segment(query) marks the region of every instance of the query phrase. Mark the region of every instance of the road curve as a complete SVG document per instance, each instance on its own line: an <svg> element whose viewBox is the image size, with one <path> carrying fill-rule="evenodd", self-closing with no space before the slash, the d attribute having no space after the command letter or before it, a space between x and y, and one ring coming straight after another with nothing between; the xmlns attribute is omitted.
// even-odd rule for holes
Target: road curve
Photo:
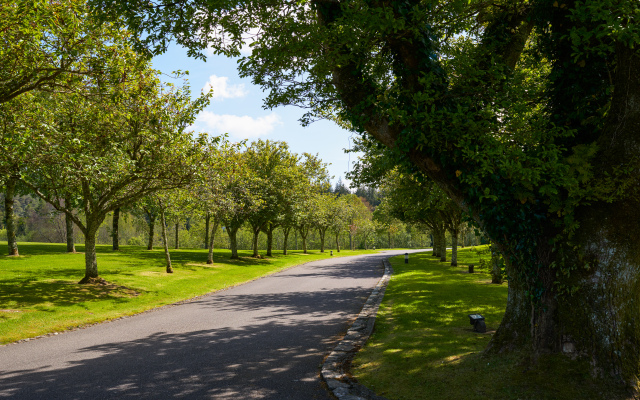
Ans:
<svg viewBox="0 0 640 400"><path fill-rule="evenodd" d="M312 262L183 304L62 334L0 347L0 398L25 399L107 399L111 398L248 399L331 399L319 377L319 369L323 359L330 351L358 313L367 297L383 273L380 260L405 251L387 251L379 254L328 259Z"/></svg>

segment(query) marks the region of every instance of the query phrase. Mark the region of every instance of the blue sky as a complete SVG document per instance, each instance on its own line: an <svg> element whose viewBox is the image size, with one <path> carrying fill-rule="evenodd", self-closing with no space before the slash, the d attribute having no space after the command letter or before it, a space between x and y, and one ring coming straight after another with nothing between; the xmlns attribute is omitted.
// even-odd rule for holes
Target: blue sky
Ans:
<svg viewBox="0 0 640 400"><path fill-rule="evenodd" d="M334 185L340 176L346 184L345 173L356 158L355 154L345 154L343 149L350 147L351 133L342 129L330 121L319 121L303 128L298 120L304 111L298 107L289 106L268 110L263 109L264 95L260 87L253 85L249 79L239 77L237 71L237 60L219 56L209 55L206 62L187 57L185 50L175 44L165 53L153 59L153 66L166 74L176 70L189 71L189 83L194 97L208 84L215 90L210 104L198 117L193 127L197 132L207 132L214 135L228 133L231 141L263 139L286 141L293 152L318 154L323 161L332 164L328 167Z"/></svg>

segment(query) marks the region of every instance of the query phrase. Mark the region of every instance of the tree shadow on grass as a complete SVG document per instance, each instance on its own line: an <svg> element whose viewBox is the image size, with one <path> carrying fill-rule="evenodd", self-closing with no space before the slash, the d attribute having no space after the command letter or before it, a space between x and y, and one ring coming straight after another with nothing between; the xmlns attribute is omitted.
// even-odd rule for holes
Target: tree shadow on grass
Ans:
<svg viewBox="0 0 640 400"><path fill-rule="evenodd" d="M17 303L22 308L29 308L37 305L50 303L54 306L70 306L78 303L99 300L109 300L115 302L124 302L129 298L137 296L142 293L135 290L114 284L102 285L79 285L76 281L58 280L60 279L44 280L15 278L0 280L0 308L6 308L2 306L11 302ZM69 275L73 276L77 275L77 270L70 270ZM64 274L59 274L56 270L56 277Z"/></svg>

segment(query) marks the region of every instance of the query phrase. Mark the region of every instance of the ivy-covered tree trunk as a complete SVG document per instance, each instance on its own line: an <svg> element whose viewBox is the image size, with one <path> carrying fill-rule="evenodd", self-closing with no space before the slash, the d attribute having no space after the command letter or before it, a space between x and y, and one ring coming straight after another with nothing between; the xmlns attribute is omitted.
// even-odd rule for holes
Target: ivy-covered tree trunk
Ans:
<svg viewBox="0 0 640 400"><path fill-rule="evenodd" d="M214 220L214 223L211 229L211 233L206 235L209 239L209 242L208 242L206 247L208 247L208 253L207 264L213 264L213 254L214 244L215 234L218 228L219 224L218 220Z"/></svg>
<svg viewBox="0 0 640 400"><path fill-rule="evenodd" d="M237 241L237 232L239 228L240 227L236 227L232 228L231 227L227 225L226 228L229 237L231 254L231 259L237 259L239 258L238 254Z"/></svg>
<svg viewBox="0 0 640 400"><path fill-rule="evenodd" d="M112 221L112 248L115 252L119 250L119 224L120 212L120 208L116 208L113 212Z"/></svg>
<svg viewBox="0 0 640 400"><path fill-rule="evenodd" d="M165 214L164 209L161 209L161 223L162 237L165 257L166 265L166 273L173 273L169 250L168 245L167 228Z"/></svg>
<svg viewBox="0 0 640 400"><path fill-rule="evenodd" d="M288 247L287 249L288 243L288 239L291 227L284 227L283 230L283 255L287 255Z"/></svg>
<svg viewBox="0 0 640 400"><path fill-rule="evenodd" d="M207 212L205 218L205 229L204 248L207 249L208 249L209 243L209 233L210 225L211 213L209 212Z"/></svg>
<svg viewBox="0 0 640 400"><path fill-rule="evenodd" d="M8 256L18 256L19 254L16 236L16 229L14 209L14 202L16 186L18 178L14 176L10 176L6 181L5 186L6 186L5 197L5 223L7 235L8 249Z"/></svg>

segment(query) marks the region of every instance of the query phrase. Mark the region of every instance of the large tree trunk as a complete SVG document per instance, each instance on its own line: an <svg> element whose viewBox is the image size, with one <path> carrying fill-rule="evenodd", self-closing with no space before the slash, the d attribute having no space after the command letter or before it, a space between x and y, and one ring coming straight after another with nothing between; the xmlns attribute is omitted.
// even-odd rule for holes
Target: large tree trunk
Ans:
<svg viewBox="0 0 640 400"><path fill-rule="evenodd" d="M154 239L155 227L155 221L156 217L155 214L151 213L147 213L149 219L148 226L149 227L148 242L147 250L153 250Z"/></svg>
<svg viewBox="0 0 640 400"><path fill-rule="evenodd" d="M209 212L206 213L205 222L205 231L204 248L207 249L208 249L209 243L209 233L210 225L211 213Z"/></svg>
<svg viewBox="0 0 640 400"><path fill-rule="evenodd" d="M283 255L287 255L288 235L289 237L290 229L292 228L288 227L286 227L284 228L283 229L284 238L283 243Z"/></svg>
<svg viewBox="0 0 640 400"><path fill-rule="evenodd" d="M112 248L115 252L119 250L119 224L120 212L120 208L116 208L113 212L112 223Z"/></svg>
<svg viewBox="0 0 640 400"><path fill-rule="evenodd" d="M226 228L229 238L230 241L231 259L237 259L239 258L238 254L237 243L237 234L238 228L231 229L228 225Z"/></svg>
<svg viewBox="0 0 640 400"><path fill-rule="evenodd" d="M211 235L207 234L208 237L210 237L208 244L207 242L208 249L208 253L207 264L213 264L213 253L215 234L218 228L218 224L219 224L217 220L215 220L213 226L211 230Z"/></svg>
<svg viewBox="0 0 640 400"><path fill-rule="evenodd" d="M10 176L6 181L5 204L5 224L7 233L8 251L8 256L18 256L19 254L16 236L16 230L14 210L14 201L16 185L18 181L18 177Z"/></svg>
<svg viewBox="0 0 640 400"><path fill-rule="evenodd" d="M166 263L166 273L173 273L169 250L168 245L168 239L166 221L164 209L161 209L161 219L162 237L165 257Z"/></svg>
<svg viewBox="0 0 640 400"><path fill-rule="evenodd" d="M439 236L436 232L436 231L432 229L432 235L431 233L433 247L432 248L432 257L440 257L440 253Z"/></svg>

